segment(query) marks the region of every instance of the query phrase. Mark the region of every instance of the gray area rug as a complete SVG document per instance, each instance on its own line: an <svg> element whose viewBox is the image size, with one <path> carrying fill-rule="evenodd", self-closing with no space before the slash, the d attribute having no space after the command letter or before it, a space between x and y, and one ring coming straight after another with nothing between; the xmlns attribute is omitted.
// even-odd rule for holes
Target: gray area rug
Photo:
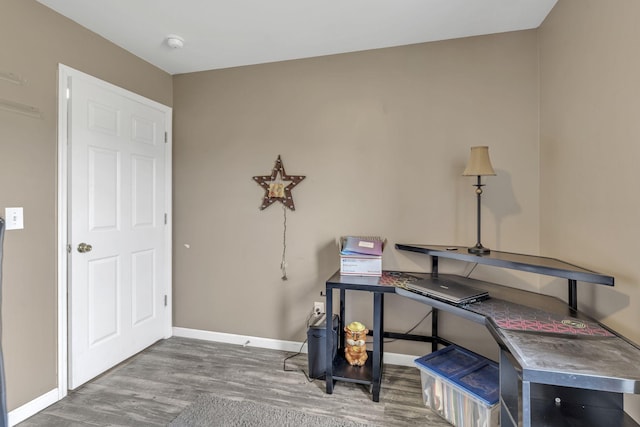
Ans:
<svg viewBox="0 0 640 427"><path fill-rule="evenodd" d="M194 427L215 426L234 427L238 426L247 427L253 426L268 427L315 427L319 426L334 427L363 427L367 425L343 418L335 418L330 416L308 413L289 408L283 408L239 398L226 398L213 395L203 395L181 413L171 422L170 427Z"/></svg>

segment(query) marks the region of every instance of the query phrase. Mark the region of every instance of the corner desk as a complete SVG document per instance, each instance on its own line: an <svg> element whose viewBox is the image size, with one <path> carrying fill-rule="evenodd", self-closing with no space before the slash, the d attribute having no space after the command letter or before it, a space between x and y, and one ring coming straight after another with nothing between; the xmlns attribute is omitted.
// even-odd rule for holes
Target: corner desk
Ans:
<svg viewBox="0 0 640 427"><path fill-rule="evenodd" d="M379 400L382 369L383 337L431 342L433 352L441 345L450 345L449 341L438 335L438 311L444 311L486 326L499 346L501 426L640 426L623 409L623 394L640 394L640 347L577 310L577 282L585 282L613 286L615 279L556 259L495 251L485 255L470 254L465 247L409 244L395 244L396 249L432 256L432 273L387 272L381 277L344 276L337 272L326 281L326 303L327 319L333 316L333 290L340 292L338 354L333 358L334 345L331 325L327 322L326 341L326 392L332 394L336 380L370 385L373 402ZM568 304L554 297L455 275L438 275L438 258L446 258L564 278L568 280ZM344 344L343 337L346 291L369 292L373 294L373 342L366 365L362 367L351 367L343 357ZM384 331L384 296L392 293L432 306L431 336L418 336ZM387 280L406 276L428 280L433 277L445 278L489 291L490 299L462 306L454 305L410 291L402 286L402 280Z"/></svg>

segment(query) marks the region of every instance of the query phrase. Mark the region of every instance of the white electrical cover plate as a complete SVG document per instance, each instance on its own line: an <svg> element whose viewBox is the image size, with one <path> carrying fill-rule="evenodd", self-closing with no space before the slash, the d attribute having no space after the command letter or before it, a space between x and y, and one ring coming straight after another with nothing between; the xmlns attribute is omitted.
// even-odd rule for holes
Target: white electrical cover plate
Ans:
<svg viewBox="0 0 640 427"><path fill-rule="evenodd" d="M24 229L23 212L23 207L15 207L13 208L5 208L5 220L6 230Z"/></svg>

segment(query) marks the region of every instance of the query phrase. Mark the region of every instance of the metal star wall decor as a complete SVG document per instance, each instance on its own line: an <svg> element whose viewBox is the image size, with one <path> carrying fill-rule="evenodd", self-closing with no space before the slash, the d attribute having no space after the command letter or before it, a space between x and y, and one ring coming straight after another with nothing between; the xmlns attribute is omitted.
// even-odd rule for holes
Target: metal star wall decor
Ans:
<svg viewBox="0 0 640 427"><path fill-rule="evenodd" d="M253 178L259 185L265 189L265 194L260 209L263 210L268 207L276 201L280 201L284 206L294 211L295 207L291 190L307 177L296 175L287 175L283 163L279 154L274 167L270 175L266 176L254 176Z"/></svg>

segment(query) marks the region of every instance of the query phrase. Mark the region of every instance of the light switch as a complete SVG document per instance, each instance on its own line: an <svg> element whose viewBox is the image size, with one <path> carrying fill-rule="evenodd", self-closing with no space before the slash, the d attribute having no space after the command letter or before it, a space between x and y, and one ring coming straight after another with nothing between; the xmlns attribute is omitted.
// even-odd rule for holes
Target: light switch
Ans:
<svg viewBox="0 0 640 427"><path fill-rule="evenodd" d="M23 207L14 207L12 208L5 208L5 214L6 230L24 229L23 211Z"/></svg>

